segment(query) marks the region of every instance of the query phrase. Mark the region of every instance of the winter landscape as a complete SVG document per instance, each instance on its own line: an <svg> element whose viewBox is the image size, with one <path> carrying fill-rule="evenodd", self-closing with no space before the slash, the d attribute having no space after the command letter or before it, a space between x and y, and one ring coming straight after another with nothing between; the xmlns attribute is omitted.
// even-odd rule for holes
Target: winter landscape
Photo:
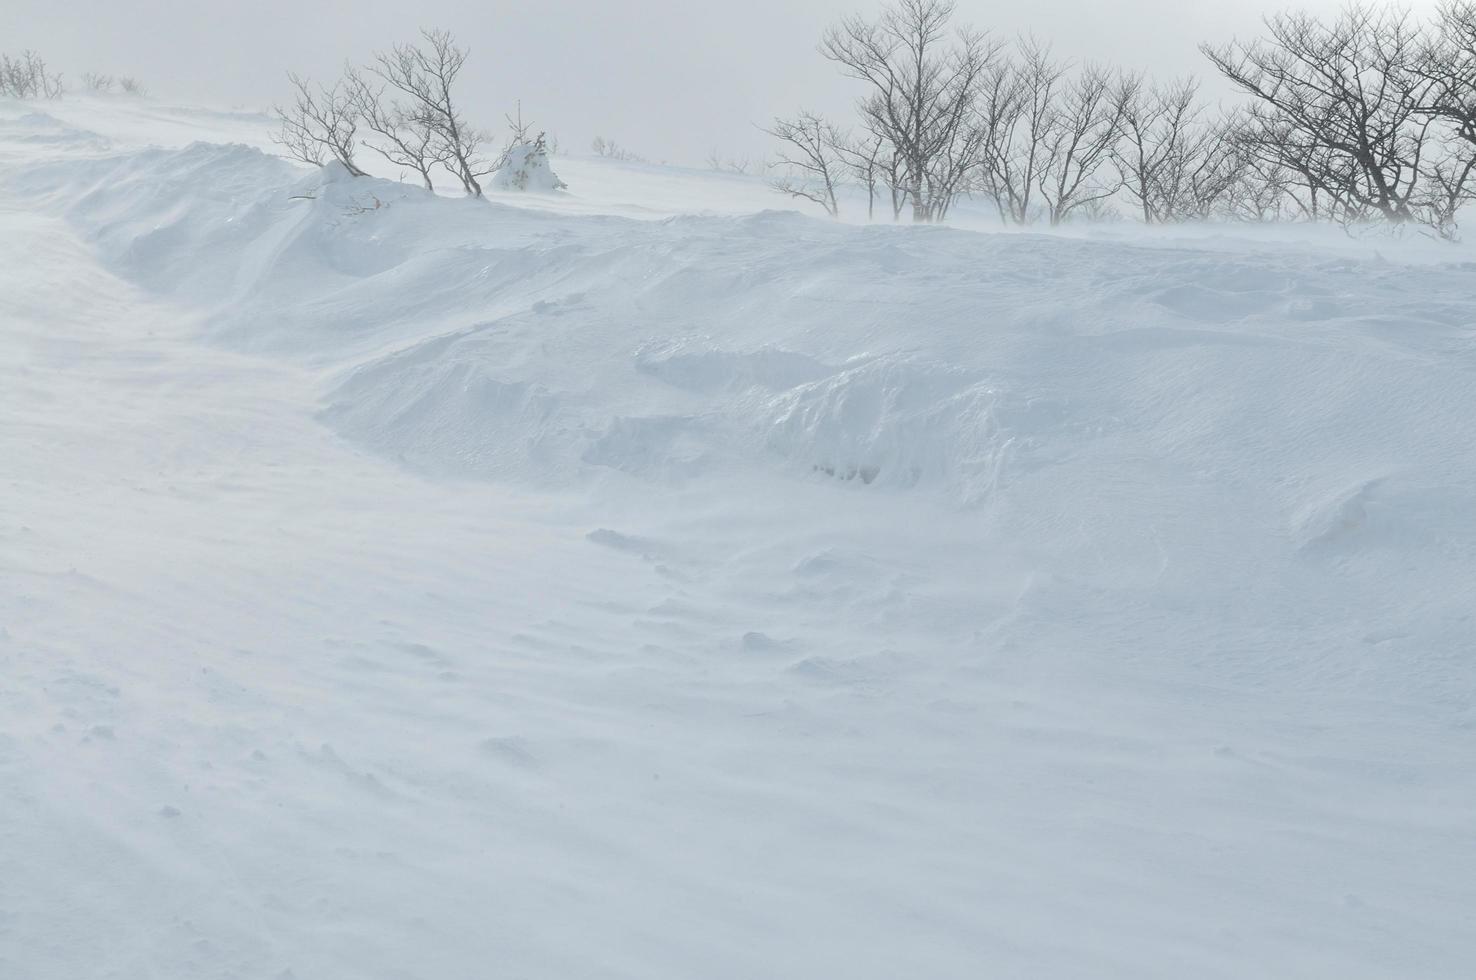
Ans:
<svg viewBox="0 0 1476 980"><path fill-rule="evenodd" d="M84 31L39 3L0 15L0 957L2 980L471 980L475 978L1466 978L1476 960L1476 459L1476 7L1245 9L1239 37L1191 37L1198 78L1124 69L988 23L988 6L817 4L803 48L835 91L734 120L731 148L627 149L619 133L562 131L536 90L483 92L468 73L501 42L429 26L360 50L330 43L329 72L272 60L249 106L132 77L89 74L26 39Z"/></svg>

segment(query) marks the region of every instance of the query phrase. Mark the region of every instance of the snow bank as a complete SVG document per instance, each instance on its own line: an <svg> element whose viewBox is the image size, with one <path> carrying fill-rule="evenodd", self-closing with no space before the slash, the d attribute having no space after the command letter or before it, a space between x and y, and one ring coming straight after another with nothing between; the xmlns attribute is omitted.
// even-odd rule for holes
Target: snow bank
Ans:
<svg viewBox="0 0 1476 980"><path fill-rule="evenodd" d="M1464 285L1441 266L1412 268L1277 250L1261 254L1151 248L903 228L846 229L776 213L734 219L686 217L663 223L559 218L495 204L442 199L408 185L350 177L336 166L307 174L246 147L203 145L37 168L14 185L30 197L53 202L90 233L113 266L149 287L214 307L208 329L229 345L290 353L334 369L323 418L350 438L416 468L557 486L612 470L661 480L756 467L877 490L932 491L975 504L1024 474L1080 458L1111 439L1118 450L1156 454L1192 444L1228 478L1267 466L1265 456L1244 456L1248 418L1283 433L1262 451L1278 462L1315 472L1362 427L1429 430L1423 402L1402 410L1393 396L1433 369L1465 379L1448 338L1467 310ZM1349 337L1368 363L1349 362Z"/></svg>
<svg viewBox="0 0 1476 980"><path fill-rule="evenodd" d="M1476 292L1469 264L1383 261L1356 248L1197 233L1200 242L1083 240L900 227L852 228L778 212L645 220L548 210L599 205L567 195L450 201L401 183L291 167L248 146L202 144L108 155L35 120L0 136L0 402L8 504L1 514L0 658L6 665L0 772L17 805L0 807L0 871L24 900L5 907L0 973L47 975L466 977L497 967L513 976L977 976L1156 978L1195 976L1460 977L1469 967L1476 874L1471 583L1476 580Z"/></svg>

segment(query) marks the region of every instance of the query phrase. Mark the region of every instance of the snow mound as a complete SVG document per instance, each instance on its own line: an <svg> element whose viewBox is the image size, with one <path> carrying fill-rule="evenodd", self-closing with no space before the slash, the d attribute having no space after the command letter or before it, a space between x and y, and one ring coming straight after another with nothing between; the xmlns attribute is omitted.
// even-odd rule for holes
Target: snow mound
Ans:
<svg viewBox="0 0 1476 980"><path fill-rule="evenodd" d="M795 387L773 403L767 442L771 449L830 477L907 488L928 481L957 485L966 499L974 499L996 483L1016 440L1002 428L998 415L1003 396L996 387L964 370L903 358L880 358L841 370L826 378Z"/></svg>
<svg viewBox="0 0 1476 980"><path fill-rule="evenodd" d="M11 143L26 149L42 148L94 152L106 149L109 142L100 134L68 124L45 112L28 111L12 117L0 117L0 144Z"/></svg>
<svg viewBox="0 0 1476 980"><path fill-rule="evenodd" d="M656 219L551 212L596 204L564 194L467 201L328 168L308 172L244 146L204 145L99 157L86 147L5 142L0 158L0 458L4 458L0 870L21 900L2 904L0 975L463 977L645 976L977 976L1155 978L1267 975L1270 963L1322 977L1465 976L1476 876L1471 582L1476 581L1476 289L1469 265L1380 262L1336 248L1201 230L1195 242L1132 242L833 224L784 213ZM146 136L192 131L150 110ZM676 187L670 171L648 167L651 199Z"/></svg>
<svg viewBox="0 0 1476 980"><path fill-rule="evenodd" d="M1366 477L1343 449L1367 433L1428 428L1450 403L1435 396L1401 403L1392 396L1436 369L1462 384L1476 365L1459 284L1439 267L1405 268L1291 251L1243 254L884 227L850 229L774 211L741 218L686 216L662 222L561 217L496 203L444 199L405 184L351 176L335 165L306 173L246 146L197 145L41 166L13 179L15 188L62 211L93 238L110 266L153 289L207 306L206 331L231 346L288 353L328 370L322 420L353 441L420 470L555 486L617 474L667 482L763 470L875 492L928 492L973 505L1043 479L1035 474L1099 456L1155 460L1168 471L1140 478L1146 487L1190 484L1212 473L1238 483L1265 469L1332 467L1352 481ZM1307 504L1292 496L1264 503L1285 515ZM519 165L540 159L526 146Z"/></svg>

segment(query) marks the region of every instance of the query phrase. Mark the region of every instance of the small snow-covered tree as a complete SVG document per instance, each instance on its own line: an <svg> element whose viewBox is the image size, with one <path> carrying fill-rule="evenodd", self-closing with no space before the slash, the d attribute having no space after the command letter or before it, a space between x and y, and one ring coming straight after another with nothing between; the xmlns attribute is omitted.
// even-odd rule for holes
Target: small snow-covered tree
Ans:
<svg viewBox="0 0 1476 980"><path fill-rule="evenodd" d="M540 133L533 141L508 148L502 167L497 170L492 179L492 185L499 190L548 193L566 189L568 185L554 173L549 161L549 153L545 136Z"/></svg>

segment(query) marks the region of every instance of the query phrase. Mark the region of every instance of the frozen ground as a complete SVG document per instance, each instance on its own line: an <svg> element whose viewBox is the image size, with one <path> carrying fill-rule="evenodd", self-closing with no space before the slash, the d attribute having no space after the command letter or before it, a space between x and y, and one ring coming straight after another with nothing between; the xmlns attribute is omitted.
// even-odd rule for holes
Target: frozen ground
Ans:
<svg viewBox="0 0 1476 980"><path fill-rule="evenodd" d="M406 184L307 172L264 155L265 120L119 99L0 108L0 978L43 980L581 977L1459 978L1476 956L1476 453L1476 268L1468 251L1429 244L1207 229L1150 237L1119 228L1068 238L836 224L779 212L758 181L557 158L568 196L438 200Z"/></svg>

